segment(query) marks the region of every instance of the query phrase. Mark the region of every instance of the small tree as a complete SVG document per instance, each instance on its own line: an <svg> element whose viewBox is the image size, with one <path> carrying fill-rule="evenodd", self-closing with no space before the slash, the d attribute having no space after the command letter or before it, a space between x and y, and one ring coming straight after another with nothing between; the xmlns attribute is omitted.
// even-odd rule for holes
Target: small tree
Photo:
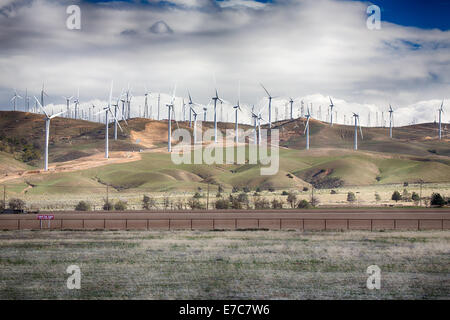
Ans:
<svg viewBox="0 0 450 320"><path fill-rule="evenodd" d="M271 203L273 209L281 209L283 208L283 204L282 200L274 199L273 199Z"/></svg>
<svg viewBox="0 0 450 320"><path fill-rule="evenodd" d="M239 187L237 186L233 186L232 189L232 193L235 193L239 192Z"/></svg>
<svg viewBox="0 0 450 320"><path fill-rule="evenodd" d="M127 202L125 201L119 200L115 203L114 208L115 210L120 211L125 211L127 208Z"/></svg>
<svg viewBox="0 0 450 320"><path fill-rule="evenodd" d="M24 210L26 207L26 203L22 200L17 198L13 198L9 200L8 204L10 209L15 210Z"/></svg>
<svg viewBox="0 0 450 320"><path fill-rule="evenodd" d="M202 198L202 195L198 192L196 192L193 197L196 199Z"/></svg>
<svg viewBox="0 0 450 320"><path fill-rule="evenodd" d="M229 209L230 204L228 200L226 199L220 199L215 202L215 208L218 209Z"/></svg>
<svg viewBox="0 0 450 320"><path fill-rule="evenodd" d="M268 191L271 192L275 192L275 188L272 187L268 187Z"/></svg>
<svg viewBox="0 0 450 320"><path fill-rule="evenodd" d="M289 192L284 190L284 192L283 190L281 195L285 196L289 195Z"/></svg>
<svg viewBox="0 0 450 320"><path fill-rule="evenodd" d="M411 194L409 193L408 192L406 188L403 191L402 195L402 199L405 201L409 201L407 200L411 199Z"/></svg>
<svg viewBox="0 0 450 320"><path fill-rule="evenodd" d="M75 210L78 211L91 211L91 207L90 203L89 203L85 201L81 201L75 206Z"/></svg>
<svg viewBox="0 0 450 320"><path fill-rule="evenodd" d="M0 200L0 211L4 211L5 207L5 202L2 200Z"/></svg>
<svg viewBox="0 0 450 320"><path fill-rule="evenodd" d="M249 187L245 186L243 188L243 192L245 193L249 193L251 191Z"/></svg>
<svg viewBox="0 0 450 320"><path fill-rule="evenodd" d="M347 201L350 202L354 202L356 201L356 197L354 193L352 192L348 192L347 197Z"/></svg>
<svg viewBox="0 0 450 320"><path fill-rule="evenodd" d="M303 187L302 191L303 189L303 192L305 192L309 191L309 188L307 187Z"/></svg>
<svg viewBox="0 0 450 320"><path fill-rule="evenodd" d="M397 202L398 201L402 199L400 193L398 191L394 191L392 195L391 199Z"/></svg>
<svg viewBox="0 0 450 320"><path fill-rule="evenodd" d="M149 210L155 207L156 207L156 202L154 198L146 195L143 196L142 204L142 208L146 210Z"/></svg>
<svg viewBox="0 0 450 320"><path fill-rule="evenodd" d="M238 201L244 205L248 207L249 205L249 199L247 194L245 193L240 193L237 198L237 202Z"/></svg>
<svg viewBox="0 0 450 320"><path fill-rule="evenodd" d="M416 204L420 201L420 197L418 193L414 192L413 192L411 196L411 198Z"/></svg>
<svg viewBox="0 0 450 320"><path fill-rule="evenodd" d="M223 193L224 191L224 189L222 185L219 185L218 188L218 193Z"/></svg>
<svg viewBox="0 0 450 320"><path fill-rule="evenodd" d="M377 193L375 193L375 199L377 202L381 200L381 198L379 194Z"/></svg>
<svg viewBox="0 0 450 320"><path fill-rule="evenodd" d="M255 191L256 193L260 193L261 192L261 188L259 187L257 187Z"/></svg>
<svg viewBox="0 0 450 320"><path fill-rule="evenodd" d="M310 205L314 207L316 207L320 202L318 198L316 197L311 197Z"/></svg>
<svg viewBox="0 0 450 320"><path fill-rule="evenodd" d="M112 202L108 200L104 199L104 203L102 209L105 211L109 211L113 210L114 207Z"/></svg>
<svg viewBox="0 0 450 320"><path fill-rule="evenodd" d="M430 204L434 206L438 206L440 207L444 206L446 202L445 201L442 196L438 193L433 193L431 197Z"/></svg>
<svg viewBox="0 0 450 320"><path fill-rule="evenodd" d="M310 208L311 206L309 202L306 200L304 199L302 200L298 203L297 208L304 209Z"/></svg>
<svg viewBox="0 0 450 320"><path fill-rule="evenodd" d="M202 209L203 207L202 203L198 199L194 198L190 198L187 203L188 205L192 210L197 209Z"/></svg>
<svg viewBox="0 0 450 320"><path fill-rule="evenodd" d="M270 207L270 202L268 200L263 197L256 197L254 201L255 210L256 209L269 209Z"/></svg>
<svg viewBox="0 0 450 320"><path fill-rule="evenodd" d="M290 205L292 209L293 208L294 208L296 204L297 200L297 196L293 193L291 192L288 194L287 201Z"/></svg>

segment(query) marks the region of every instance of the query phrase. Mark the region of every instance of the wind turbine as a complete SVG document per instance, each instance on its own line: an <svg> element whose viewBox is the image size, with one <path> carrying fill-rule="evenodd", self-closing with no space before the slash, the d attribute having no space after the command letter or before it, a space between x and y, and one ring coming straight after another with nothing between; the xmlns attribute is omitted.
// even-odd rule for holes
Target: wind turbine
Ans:
<svg viewBox="0 0 450 320"><path fill-rule="evenodd" d="M267 94L268 95L269 105L268 104L269 108L269 115L268 119L269 123L269 128L270 130L272 126L271 119L271 103L273 98L276 98L272 96L271 96L267 89L262 85L264 84L260 84Z"/></svg>
<svg viewBox="0 0 450 320"><path fill-rule="evenodd" d="M46 118L45 119L45 146L44 165L44 171L48 171L48 150L49 140L50 124L50 120L68 111L63 111L59 113L55 114L51 116L48 115L43 107L36 97L34 97L37 103L43 112Z"/></svg>
<svg viewBox="0 0 450 320"><path fill-rule="evenodd" d="M238 97L237 104L234 106L233 107L235 110L235 139L236 145L239 141L238 140L238 111L242 111L240 107L240 84L239 82Z"/></svg>
<svg viewBox="0 0 450 320"><path fill-rule="evenodd" d="M363 139L363 135L361 127L360 118L359 120L359 115L355 113L353 113L353 116L355 120L354 126L354 150L358 150L358 141L357 143L358 132L357 127L358 129L358 124L359 122L359 126L361 137L361 139Z"/></svg>
<svg viewBox="0 0 450 320"><path fill-rule="evenodd" d="M389 110L389 116L390 124L390 128L389 133L391 139L392 137L392 131L393 119L393 115L394 111L391 106L392 105L389 105L390 109Z"/></svg>
<svg viewBox="0 0 450 320"><path fill-rule="evenodd" d="M99 113L105 112L105 158L108 159L109 157L109 121L108 114L110 113L114 118L116 120L119 127L122 132L122 129L116 118L114 114L111 110L112 104L112 99L113 81L111 81L111 86L110 90L108 106L104 108L96 114L101 114Z"/></svg>
<svg viewBox="0 0 450 320"><path fill-rule="evenodd" d="M441 140L442 136L442 128L441 124L442 114L444 112L443 107L443 100L439 109L438 108L439 114L439 140Z"/></svg>
<svg viewBox="0 0 450 320"><path fill-rule="evenodd" d="M63 97L66 101L66 112L67 112L69 111L70 101L73 97L74 96L67 97L63 96Z"/></svg>
<svg viewBox="0 0 450 320"><path fill-rule="evenodd" d="M23 98L19 95L18 95L16 90L14 90L14 95L12 99L10 100L14 102L14 109L12 110L16 111L16 101L18 98L21 99Z"/></svg>
<svg viewBox="0 0 450 320"><path fill-rule="evenodd" d="M214 142L217 143L217 111L217 101L218 99L221 103L222 102L224 101L220 98L219 97L217 89L215 89L215 94L216 94L212 99L214 102Z"/></svg>
<svg viewBox="0 0 450 320"><path fill-rule="evenodd" d="M45 92L44 87L44 83L43 83L41 92L40 101L41 106L42 106L46 105L44 103L44 96L47 96L48 98L48 94Z"/></svg>
<svg viewBox="0 0 450 320"><path fill-rule="evenodd" d="M24 102L26 112L29 112L30 107L29 103L30 101L30 97L28 95L27 89L26 87L26 92Z"/></svg>
<svg viewBox="0 0 450 320"><path fill-rule="evenodd" d="M331 97L329 97L330 101L330 126L333 126L333 111L334 105L332 101Z"/></svg>
<svg viewBox="0 0 450 320"><path fill-rule="evenodd" d="M79 87L77 91L77 96L75 100L74 99L75 109L75 119L79 118L78 117L78 113L79 101Z"/></svg>
<svg viewBox="0 0 450 320"><path fill-rule="evenodd" d="M171 142L171 111L174 112L174 105L175 99L176 85L175 85L172 97L170 103L165 105L168 107L168 152L170 152L172 151Z"/></svg>
<svg viewBox="0 0 450 320"><path fill-rule="evenodd" d="M293 117L293 105L294 101L293 98L290 98L290 102L289 100L290 106L290 118L292 121Z"/></svg>
<svg viewBox="0 0 450 320"><path fill-rule="evenodd" d="M256 145L258 141L257 130L258 115L254 113L254 106L252 106L251 116L252 116L254 123L254 144Z"/></svg>
<svg viewBox="0 0 450 320"><path fill-rule="evenodd" d="M152 113L150 111L149 113L148 102L148 96L150 93L147 89L146 85L145 87L144 85L145 91L145 95L144 93L145 98L144 107L144 118L150 118L150 116L148 116Z"/></svg>
<svg viewBox="0 0 450 320"><path fill-rule="evenodd" d="M306 121L307 119L305 127L304 134L306 133L306 150L309 150L310 142L310 137L309 132L310 134L309 125L309 121L311 116L309 110L309 108L307 108Z"/></svg>

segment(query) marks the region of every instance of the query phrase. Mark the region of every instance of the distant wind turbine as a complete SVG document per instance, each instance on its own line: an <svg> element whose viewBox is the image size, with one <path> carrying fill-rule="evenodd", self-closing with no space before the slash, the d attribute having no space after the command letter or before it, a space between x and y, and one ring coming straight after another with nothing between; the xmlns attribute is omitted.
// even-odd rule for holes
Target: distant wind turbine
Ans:
<svg viewBox="0 0 450 320"><path fill-rule="evenodd" d="M391 139L392 137L392 133L393 119L393 115L394 111L391 106L390 104L389 106L389 115L390 125L389 134Z"/></svg>
<svg viewBox="0 0 450 320"><path fill-rule="evenodd" d="M176 85L175 85L172 97L170 103L165 105L168 107L168 152L170 152L172 151L171 140L171 114L174 113L174 105L175 99Z"/></svg>
<svg viewBox="0 0 450 320"><path fill-rule="evenodd" d="M360 118L359 120L359 115L355 113L353 113L353 116L355 120L354 125L354 150L358 150L358 140L357 142L358 134L358 123L359 125L360 133L361 135L361 139L363 139L363 135L361 127Z"/></svg>
<svg viewBox="0 0 450 320"><path fill-rule="evenodd" d="M329 97L330 101L330 118L331 116L330 121L330 126L333 126L333 111L334 105L332 101L331 97Z"/></svg>
<svg viewBox="0 0 450 320"><path fill-rule="evenodd" d="M217 101L223 102L224 101L220 98L219 97L217 87L215 90L215 96L211 98L214 102L214 142L217 143Z"/></svg>
<svg viewBox="0 0 450 320"><path fill-rule="evenodd" d="M69 112L70 102L70 101L73 97L74 96L67 97L63 96L63 97L66 101L66 110L67 114Z"/></svg>
<svg viewBox="0 0 450 320"><path fill-rule="evenodd" d="M240 105L240 84L239 82L238 97L237 104L233 107L235 110L235 142L237 143L239 142L238 135L238 111L240 111L242 112Z"/></svg>
<svg viewBox="0 0 450 320"><path fill-rule="evenodd" d="M444 112L443 107L443 100L439 109L438 108L439 114L439 140L441 140L442 136L442 126L441 122L442 118L442 113Z"/></svg>
<svg viewBox="0 0 450 320"><path fill-rule="evenodd" d="M14 95L11 100L12 101L14 102L14 106L13 109L14 107L13 111L16 111L16 101L17 99L21 99L23 98L19 95L18 95L16 90L14 90Z"/></svg>
<svg viewBox="0 0 450 320"><path fill-rule="evenodd" d="M305 127L304 134L306 133L306 150L309 150L310 146L310 136L309 123L311 115L310 116L309 108L307 108L306 121Z"/></svg>
<svg viewBox="0 0 450 320"><path fill-rule="evenodd" d="M260 84L261 86L267 94L269 102L269 111L268 109L269 114L268 118L269 124L269 128L270 130L272 126L271 115L271 107L272 99L276 97L271 96L267 89L262 85L264 84Z"/></svg>

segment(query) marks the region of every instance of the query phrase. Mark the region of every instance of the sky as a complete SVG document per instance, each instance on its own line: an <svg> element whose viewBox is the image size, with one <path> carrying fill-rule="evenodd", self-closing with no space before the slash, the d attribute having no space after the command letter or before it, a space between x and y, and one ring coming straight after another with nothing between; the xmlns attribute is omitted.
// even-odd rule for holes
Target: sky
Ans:
<svg viewBox="0 0 450 320"><path fill-rule="evenodd" d="M48 112L58 112L65 104L63 96L75 95L79 87L81 105L85 107L106 105L112 79L114 83L113 97L117 97L129 85L134 96L132 104L135 117L143 105L145 88L151 92L149 102L156 113L157 93L161 93L161 117L166 113L164 104L168 102L176 85L176 110L178 120L182 117L181 103L189 91L196 103L209 104L216 88L225 102L222 120L232 121L232 107L239 99L243 108L240 122L251 122L249 110L254 106L267 119L267 100L261 82L274 97L272 119L284 118L289 97L295 98L294 117L299 115L301 102L313 108L313 116L319 119L319 105L321 110L321 119L325 121L330 97L333 101L339 123L348 122L353 111L361 114L362 125L371 125L380 124L382 113L387 120L386 112L390 103L395 111L395 125L435 121L437 117L437 110L444 99L444 110L449 103L450 67L450 0L412 1L296 0L262 1L242 0L89 1L26 0L0 0L0 110L11 110L14 88L21 94L38 95L43 83L48 94L45 101ZM81 30L71 30L66 27L66 7L76 3L81 9ZM381 30L370 30L367 26L367 7L374 4L381 8ZM23 109L24 100L18 99L18 107ZM206 117L212 119L211 104ZM448 115L445 111L443 121L448 122Z"/></svg>

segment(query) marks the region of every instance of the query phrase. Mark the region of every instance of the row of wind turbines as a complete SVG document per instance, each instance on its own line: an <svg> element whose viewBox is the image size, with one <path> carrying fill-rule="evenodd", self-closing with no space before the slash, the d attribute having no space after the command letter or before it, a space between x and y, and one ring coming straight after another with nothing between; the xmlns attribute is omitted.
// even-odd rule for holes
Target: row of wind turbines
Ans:
<svg viewBox="0 0 450 320"><path fill-rule="evenodd" d="M113 101L113 81L112 81L109 95L108 104L96 113L92 113L92 117L103 113L105 120L105 158L109 158L109 115L114 121L114 139L117 140L117 129L123 130L119 122L119 118L128 125L126 120L131 118L131 99L133 96L130 91L130 85L125 91L123 88L119 97ZM208 105L204 105L194 102L188 90L189 120L189 127L193 126L194 144L197 144L197 117L203 115L203 121L206 121L207 110L211 103L213 104L214 134L214 142L217 142L217 103L229 103L220 97L216 87L215 93ZM66 110L50 115L45 111L44 97L48 97L43 85L40 96L40 100L34 97L36 103L35 112L40 108L45 116L45 147L44 170L48 171L48 148L50 128L50 120L56 117L73 111L70 108L70 102L74 97L63 97L66 101ZM263 84L259 84L267 95L268 104L257 111L252 107L251 113L254 129L254 144L260 144L261 140L261 121L266 121L261 115L267 106L268 108L268 120L267 124L270 131L272 127L272 100L278 97L272 96ZM166 105L168 112L168 151L172 152L171 132L172 134L172 116L178 126L174 111L176 87L175 84L171 100ZM235 142L239 144L239 132L238 128L239 122L238 113L242 111L240 104L240 84L239 86L237 103L231 107L234 109L235 135ZM353 112L354 124L354 150L358 150L358 126L362 140L363 136L361 125L360 115ZM310 149L310 120L312 116L308 106L305 116L305 128L303 133L306 137L306 149ZM389 136L392 138L394 110L390 104L389 111ZM151 113L148 104L148 96L150 93L145 87L145 105L144 114L148 118ZM439 139L442 139L442 125L443 101L439 109ZM77 118L79 110L79 89L77 96L73 101L74 105L73 115ZM335 106L330 96L330 103L329 107L330 113L330 126L333 126L333 110ZM16 101L23 98L14 90L14 95L11 100L14 104L14 110L16 110ZM290 110L290 119L294 120L293 111L294 98L289 98ZM158 95L158 120L160 117L160 95ZM26 96L25 100L29 110L29 98L26 90ZM186 119L185 111L183 108L183 118ZM199 111L195 107L200 107L203 112ZM120 102L122 102L122 107L120 111ZM121 117L117 114L119 110ZM93 105L92 111L96 106ZM183 99L183 107L185 106Z"/></svg>

